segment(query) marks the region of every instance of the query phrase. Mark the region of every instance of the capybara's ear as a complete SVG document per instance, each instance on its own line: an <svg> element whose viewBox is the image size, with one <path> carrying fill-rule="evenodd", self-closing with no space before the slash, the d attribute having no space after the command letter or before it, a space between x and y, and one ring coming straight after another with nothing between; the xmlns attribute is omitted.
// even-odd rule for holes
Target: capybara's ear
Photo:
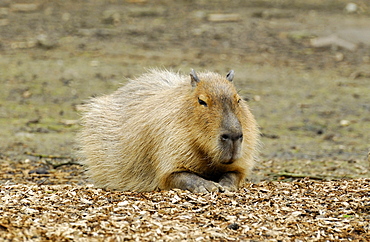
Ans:
<svg viewBox="0 0 370 242"><path fill-rule="evenodd" d="M200 80L196 74L193 68L190 73L191 81L192 88L193 86L194 88L197 84L198 82L199 84Z"/></svg>
<svg viewBox="0 0 370 242"><path fill-rule="evenodd" d="M226 79L231 82L233 81L234 75L234 70L230 70L226 76Z"/></svg>

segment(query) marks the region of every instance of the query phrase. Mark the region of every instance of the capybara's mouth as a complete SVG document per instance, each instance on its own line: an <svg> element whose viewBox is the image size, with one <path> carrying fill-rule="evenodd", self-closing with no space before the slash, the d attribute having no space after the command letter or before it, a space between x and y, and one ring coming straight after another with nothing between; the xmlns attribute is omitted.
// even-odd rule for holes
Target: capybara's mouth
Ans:
<svg viewBox="0 0 370 242"><path fill-rule="evenodd" d="M228 165L234 163L235 159L231 158L232 159L226 160L221 161L222 164Z"/></svg>

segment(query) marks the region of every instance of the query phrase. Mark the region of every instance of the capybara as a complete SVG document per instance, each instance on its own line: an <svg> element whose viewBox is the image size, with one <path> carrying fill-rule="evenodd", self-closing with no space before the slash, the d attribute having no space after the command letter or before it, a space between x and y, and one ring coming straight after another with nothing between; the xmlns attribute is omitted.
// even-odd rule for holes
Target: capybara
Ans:
<svg viewBox="0 0 370 242"><path fill-rule="evenodd" d="M257 152L259 133L256 122L246 103L238 94L233 84L234 71L230 71L225 77L213 72L196 73L192 70L189 77L165 70L152 70L147 73L127 83L112 94L92 99L85 107L79 140L81 144L81 159L94 183L99 187L127 191L150 191L177 188L194 192L235 191L243 182L254 164Z"/></svg>

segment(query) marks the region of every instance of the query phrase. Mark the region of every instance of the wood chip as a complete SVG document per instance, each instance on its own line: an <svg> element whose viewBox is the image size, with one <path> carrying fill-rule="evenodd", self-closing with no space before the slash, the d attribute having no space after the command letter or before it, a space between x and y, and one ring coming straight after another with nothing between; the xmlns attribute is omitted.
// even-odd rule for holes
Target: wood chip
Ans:
<svg viewBox="0 0 370 242"><path fill-rule="evenodd" d="M239 14L209 14L208 17L208 21L213 22L233 22L240 21L241 19Z"/></svg>
<svg viewBox="0 0 370 242"><path fill-rule="evenodd" d="M15 12L30 12L37 11L39 9L39 5L38 4L28 3L16 3L11 5L11 10Z"/></svg>
<svg viewBox="0 0 370 242"><path fill-rule="evenodd" d="M324 47L328 47L335 46L346 49L352 51L353 51L357 49L357 45L353 43L346 40L342 39L335 35L331 35L326 37L322 37L316 38L311 40L311 46L319 48Z"/></svg>

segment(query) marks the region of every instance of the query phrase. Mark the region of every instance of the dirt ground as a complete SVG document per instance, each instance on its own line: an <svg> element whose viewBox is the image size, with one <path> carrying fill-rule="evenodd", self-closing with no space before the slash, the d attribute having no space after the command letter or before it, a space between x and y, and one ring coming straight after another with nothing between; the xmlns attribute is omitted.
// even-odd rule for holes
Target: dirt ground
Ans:
<svg viewBox="0 0 370 242"><path fill-rule="evenodd" d="M0 137L1 191L14 184L42 184L52 186L56 184L71 184L84 187L87 183L81 167L74 165L57 166L59 163L76 162L75 134L78 129L79 107L88 97L109 93L121 86L127 79L140 75L149 68L158 67L189 74L191 68L198 70L210 70L226 74L231 69L235 70L235 82L243 97L248 101L261 128L263 145L259 162L253 174L252 181L292 180L306 177L319 180L346 179L360 179L370 177L370 161L367 157L370 147L370 7L367 0L348 1L342 0L285 0L221 1L191 0L175 1L125 0L88 1L6 0L0 2ZM360 218L369 220L369 207L362 210ZM369 180L363 179L359 184L366 190L369 186ZM1 221L0 230L7 231L12 227ZM42 182L34 179L41 175ZM219 240L228 238L220 236Z"/></svg>

